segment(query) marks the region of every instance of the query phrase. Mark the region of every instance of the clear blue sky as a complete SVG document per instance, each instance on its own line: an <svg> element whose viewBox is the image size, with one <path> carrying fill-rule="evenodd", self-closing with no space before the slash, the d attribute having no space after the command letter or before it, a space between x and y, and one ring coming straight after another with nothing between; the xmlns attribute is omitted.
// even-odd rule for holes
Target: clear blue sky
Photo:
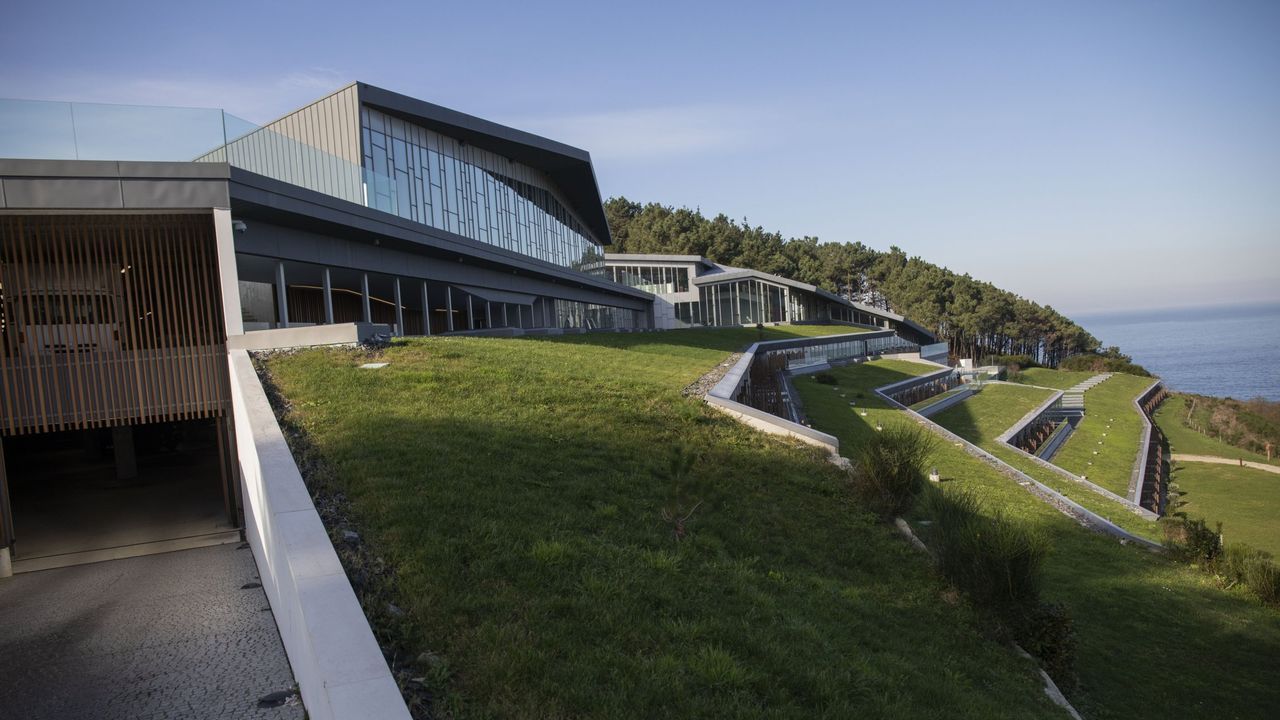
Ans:
<svg viewBox="0 0 1280 720"><path fill-rule="evenodd" d="M1232 1L768 3L316 2L295 9L271 2L10 3L0 24L0 96L217 107L262 122L358 79L590 149L604 194L699 208L796 235L894 246L1071 312L1280 300L1280 1Z"/></svg>

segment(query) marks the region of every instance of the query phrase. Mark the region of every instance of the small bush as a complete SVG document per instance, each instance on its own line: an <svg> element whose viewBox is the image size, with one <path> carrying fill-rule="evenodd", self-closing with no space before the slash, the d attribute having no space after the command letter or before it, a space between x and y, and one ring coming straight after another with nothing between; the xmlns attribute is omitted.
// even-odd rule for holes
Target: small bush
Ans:
<svg viewBox="0 0 1280 720"><path fill-rule="evenodd" d="M968 594L978 606L991 610L1014 624L1038 607L1043 563L1049 549L1044 539L1024 525L1010 520L999 513L989 516L983 515L975 495L964 491L934 491L927 494L925 510L933 521L929 544L935 555L941 573Z"/></svg>
<svg viewBox="0 0 1280 720"><path fill-rule="evenodd" d="M825 372L818 372L813 375L813 380L818 383L829 385L838 385L838 380L833 374Z"/></svg>
<svg viewBox="0 0 1280 720"><path fill-rule="evenodd" d="M1221 523L1217 524L1216 529L1210 529L1203 519L1192 519L1184 517L1167 517L1162 522L1165 540L1164 544L1178 557L1188 562L1206 565L1212 565L1222 553L1221 530Z"/></svg>
<svg viewBox="0 0 1280 720"><path fill-rule="evenodd" d="M862 447L853 463L851 478L856 496L870 510L883 519L890 519L904 513L911 508L927 481L925 467L935 448L935 438L922 429L912 425L893 425L877 433Z"/></svg>
<svg viewBox="0 0 1280 720"><path fill-rule="evenodd" d="M1269 553L1243 544L1234 543L1224 549L1218 564L1218 572L1229 580L1244 583L1264 602L1270 604L1280 604L1280 566L1276 565Z"/></svg>
<svg viewBox="0 0 1280 720"><path fill-rule="evenodd" d="M1280 568L1267 557L1255 556L1246 561L1243 571L1243 579L1246 585L1265 603L1274 605L1280 603Z"/></svg>
<svg viewBox="0 0 1280 720"><path fill-rule="evenodd" d="M1073 620L1065 605L1050 603L1042 603L1024 617L1015 630L1015 634L1023 648L1039 660L1043 668L1063 691L1069 691L1077 685L1078 679L1075 669L1077 643Z"/></svg>

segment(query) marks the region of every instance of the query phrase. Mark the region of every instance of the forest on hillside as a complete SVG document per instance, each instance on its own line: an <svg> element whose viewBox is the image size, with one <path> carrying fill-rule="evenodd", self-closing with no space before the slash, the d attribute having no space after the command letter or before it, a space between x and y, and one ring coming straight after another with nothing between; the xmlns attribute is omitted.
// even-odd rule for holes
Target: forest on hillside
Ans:
<svg viewBox="0 0 1280 720"><path fill-rule="evenodd" d="M1098 351L1100 342L1080 326L1048 306L1042 306L1016 294L907 254L896 246L881 252L857 242L821 242L815 237L790 238L719 215L709 220L699 210L633 202L622 196L609 199L604 206L613 238L612 253L662 253L701 255L721 264L749 268L809 283L854 301L900 313L928 328L949 344L956 356L982 358L992 355L1027 355L1036 363L1053 366L1069 356Z"/></svg>

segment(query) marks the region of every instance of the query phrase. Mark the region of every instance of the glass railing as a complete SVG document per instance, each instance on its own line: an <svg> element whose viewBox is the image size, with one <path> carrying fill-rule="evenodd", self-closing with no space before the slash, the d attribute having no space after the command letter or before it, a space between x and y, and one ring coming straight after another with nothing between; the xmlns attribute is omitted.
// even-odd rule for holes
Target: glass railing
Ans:
<svg viewBox="0 0 1280 720"><path fill-rule="evenodd" d="M0 157L22 159L165 161L189 161L206 154L255 129L253 124L218 109L145 106L0 99Z"/></svg>

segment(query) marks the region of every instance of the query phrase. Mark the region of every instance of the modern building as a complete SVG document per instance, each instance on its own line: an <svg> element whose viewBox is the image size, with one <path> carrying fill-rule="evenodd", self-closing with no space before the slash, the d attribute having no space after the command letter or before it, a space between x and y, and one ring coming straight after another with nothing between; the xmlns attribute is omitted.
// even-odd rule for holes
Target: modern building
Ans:
<svg viewBox="0 0 1280 720"><path fill-rule="evenodd" d="M616 282L655 294L654 326L661 329L701 326L733 326L782 323L840 323L871 328L895 330L904 339L922 345L936 342L935 336L925 328L899 314L852 301L815 286L759 271L722 265L696 255L605 254L606 276Z"/></svg>
<svg viewBox="0 0 1280 720"><path fill-rule="evenodd" d="M374 334L536 333L652 327L653 296L604 276L603 249L610 238L590 157L584 150L365 84L356 83L258 128L218 110L0 100L0 369L0 549L19 571L138 551L174 540L218 542L235 537L242 523L229 406L227 350L356 341Z"/></svg>

